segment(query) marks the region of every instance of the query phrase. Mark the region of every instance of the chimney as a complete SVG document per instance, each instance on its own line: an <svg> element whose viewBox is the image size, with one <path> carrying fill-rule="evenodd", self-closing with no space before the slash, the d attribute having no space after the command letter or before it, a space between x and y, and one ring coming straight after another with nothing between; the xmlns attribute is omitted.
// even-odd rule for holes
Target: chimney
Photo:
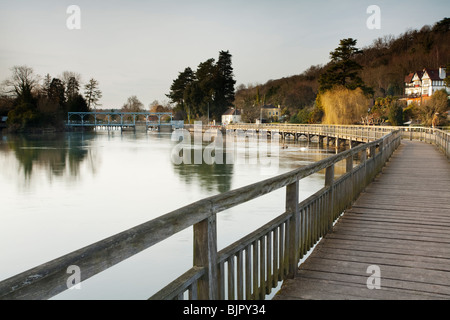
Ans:
<svg viewBox="0 0 450 320"><path fill-rule="evenodd" d="M440 79L445 79L446 77L446 68L444 67L440 67L439 70L439 75Z"/></svg>

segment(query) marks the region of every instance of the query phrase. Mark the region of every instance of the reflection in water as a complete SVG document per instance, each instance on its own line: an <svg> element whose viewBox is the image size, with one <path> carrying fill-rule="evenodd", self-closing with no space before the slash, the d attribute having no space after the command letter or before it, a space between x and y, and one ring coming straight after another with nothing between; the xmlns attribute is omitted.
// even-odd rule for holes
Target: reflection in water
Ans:
<svg viewBox="0 0 450 320"><path fill-rule="evenodd" d="M204 163L199 165L191 164L186 164L174 165L174 170L187 185L195 184L200 186L208 192L218 191L220 193L226 192L231 189L233 172L233 165L227 164L213 164L209 165Z"/></svg>
<svg viewBox="0 0 450 320"><path fill-rule="evenodd" d="M17 160L19 172L22 172L27 181L31 180L35 171L43 171L48 175L50 179L54 176L59 177L66 175L75 179L80 174L80 167L83 161L90 159L89 164L92 172L94 174L99 161L92 161L92 158L96 156L94 151L87 147L94 136L82 134L54 134L44 136L40 135L39 136L17 135L4 136L0 145L0 153L6 153L13 152Z"/></svg>

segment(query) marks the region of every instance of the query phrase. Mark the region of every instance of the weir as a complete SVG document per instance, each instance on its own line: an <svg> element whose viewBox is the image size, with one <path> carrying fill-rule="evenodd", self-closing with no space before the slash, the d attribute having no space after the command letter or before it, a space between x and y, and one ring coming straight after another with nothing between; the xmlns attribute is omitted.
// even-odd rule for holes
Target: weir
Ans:
<svg viewBox="0 0 450 320"><path fill-rule="evenodd" d="M169 112L133 112L111 111L96 111L92 112L69 112L67 120L65 124L68 131L69 130L80 128L91 128L107 130L119 130L124 131L131 130L135 132L146 132L150 129L169 132L180 127L180 123L177 121L173 121L173 115ZM167 120L170 119L170 121L162 121L163 117Z"/></svg>

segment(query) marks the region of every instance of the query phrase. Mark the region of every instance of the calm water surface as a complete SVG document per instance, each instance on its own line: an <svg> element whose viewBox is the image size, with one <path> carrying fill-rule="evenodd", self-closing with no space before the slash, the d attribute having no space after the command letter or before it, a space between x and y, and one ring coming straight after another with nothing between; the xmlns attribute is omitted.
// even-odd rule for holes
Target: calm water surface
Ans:
<svg viewBox="0 0 450 320"><path fill-rule="evenodd" d="M248 164L199 165L175 164L171 159L171 152L177 144L169 134L147 133L140 134L113 132L98 132L40 136L0 136L0 281L142 223L203 198L250 184L269 177L262 169L260 164ZM68 290L53 299L146 299L192 266L192 229L190 228L82 283L80 290ZM230 244L284 212L285 190L281 190L218 214L218 250ZM279 164L271 176L283 173L321 159L335 153L335 149L320 149L317 143L299 142L290 142L287 149L280 149ZM300 197L305 198L322 188L324 179L323 173L318 173L300 182Z"/></svg>

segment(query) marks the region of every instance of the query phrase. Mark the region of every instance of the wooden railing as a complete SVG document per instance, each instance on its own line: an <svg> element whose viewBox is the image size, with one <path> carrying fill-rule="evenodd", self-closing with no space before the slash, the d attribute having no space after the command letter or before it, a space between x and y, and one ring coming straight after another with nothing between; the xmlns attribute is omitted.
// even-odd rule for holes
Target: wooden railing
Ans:
<svg viewBox="0 0 450 320"><path fill-rule="evenodd" d="M439 129L423 127L397 127L402 130L402 136L404 139L417 140L423 141L427 143L434 144L450 159L450 132Z"/></svg>
<svg viewBox="0 0 450 320"><path fill-rule="evenodd" d="M376 141L365 144L302 168L290 172L228 193L224 199L218 196L211 200L217 205L216 212L202 222L203 226L194 226L198 233L194 235L194 246L203 246L203 248L194 248L194 267L155 295L150 299L184 299L187 291L188 299L226 299L230 300L241 299L262 299L276 287L280 281L294 276L300 260L331 228L334 222L381 169L390 156L400 143L401 136L400 131L395 131ZM257 230L216 253L216 241L205 241L216 237L215 214L227 208L230 204L234 206L286 186L286 211L282 214ZM325 187L299 204L299 180L325 169ZM347 172L336 180L334 178L334 165L345 160ZM353 165L353 160L359 154L360 163L357 167ZM222 201L226 199L227 205L223 206ZM201 256L197 261L196 253Z"/></svg>
<svg viewBox="0 0 450 320"><path fill-rule="evenodd" d="M418 140L434 144L450 159L450 134L449 127L441 128L434 128L414 126L372 126L350 125L321 125L299 124L278 124L274 123L266 124L243 124L232 124L227 126L226 129L239 130L277 130L281 132L306 132L311 135L315 135L337 137L356 137L360 140L371 141L378 139L390 132L396 130L401 130L403 139Z"/></svg>
<svg viewBox="0 0 450 320"><path fill-rule="evenodd" d="M47 299L67 289L67 267L76 265L81 271L81 282L193 225L194 241L194 256L193 267L180 277L154 295L150 299L263 299L282 280L295 275L300 258L324 235L329 231L333 223L381 169L401 141L401 132L397 129L377 140L367 143L298 169L254 184L201 200L49 262L0 282L0 299ZM216 215L225 210L274 191L286 187L286 211L272 221L231 245L218 252ZM325 169L325 187L299 204L299 180ZM346 173L335 180L334 167L340 161L346 161ZM358 156L361 162L356 166L352 161Z"/></svg>
<svg viewBox="0 0 450 320"><path fill-rule="evenodd" d="M379 139L388 133L398 129L393 127L381 126L342 125L320 125L298 124L272 124L233 124L225 126L227 130L254 130L277 131L281 133L306 133L310 135L336 137L342 138L351 137L363 141L371 141Z"/></svg>

